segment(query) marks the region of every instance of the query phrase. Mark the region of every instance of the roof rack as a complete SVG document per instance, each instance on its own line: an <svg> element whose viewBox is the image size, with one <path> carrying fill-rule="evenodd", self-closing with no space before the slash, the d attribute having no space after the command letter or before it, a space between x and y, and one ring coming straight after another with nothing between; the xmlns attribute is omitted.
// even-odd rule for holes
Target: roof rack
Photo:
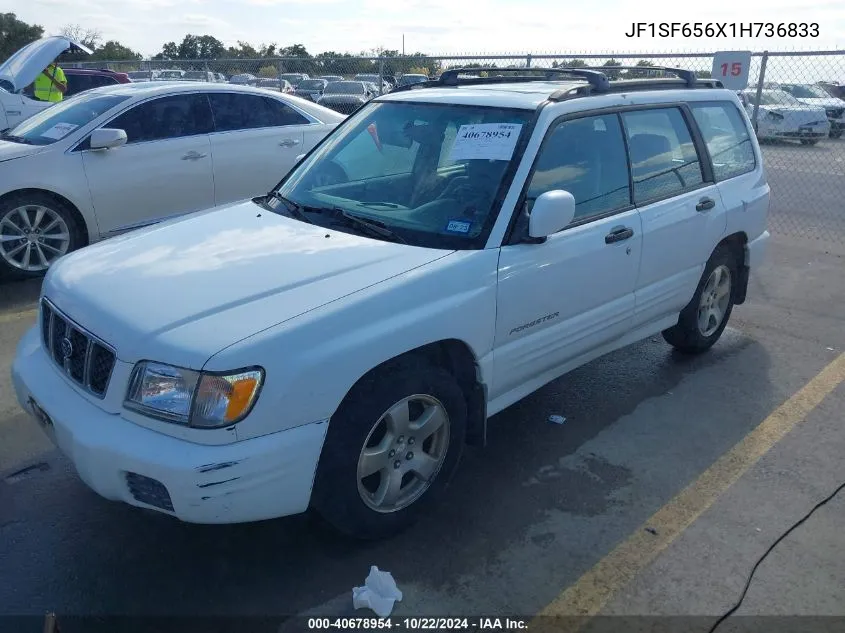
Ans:
<svg viewBox="0 0 845 633"><path fill-rule="evenodd" d="M621 89L639 89L666 88L670 86L666 79L646 79L642 81L630 80L613 83L603 71L631 70L644 71L658 71L675 75L679 79L671 80L671 87L681 84L689 88L705 87L710 88L723 87L720 81L698 79L693 71L671 67L657 66L605 66L597 68L533 68L529 67L511 68L486 67L480 68L455 68L444 71L438 79L396 88L393 92L427 88L463 86L536 81L553 81L565 78L581 79L586 80L587 85L556 92L550 98L554 100L597 93L615 92ZM462 75L477 75L481 73L496 74L492 76L460 76ZM504 75L501 73L533 73L513 76Z"/></svg>

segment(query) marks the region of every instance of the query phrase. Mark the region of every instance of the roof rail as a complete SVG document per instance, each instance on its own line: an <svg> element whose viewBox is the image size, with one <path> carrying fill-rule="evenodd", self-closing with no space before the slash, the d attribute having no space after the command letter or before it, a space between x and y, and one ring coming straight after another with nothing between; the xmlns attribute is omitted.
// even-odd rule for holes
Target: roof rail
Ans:
<svg viewBox="0 0 845 633"><path fill-rule="evenodd" d="M688 84L685 80L674 78L646 78L642 79L623 80L611 82L610 88L602 94L652 90L662 90L683 88L692 89L716 89L723 88L722 81L711 79L697 79L694 84ZM549 101L561 101L573 98L587 96L591 94L588 86L571 87L554 92L549 97Z"/></svg>
<svg viewBox="0 0 845 633"><path fill-rule="evenodd" d="M576 68L532 68L528 67L512 68L483 67L479 68L457 68L445 70L437 79L424 82L397 87L391 92L400 92L424 88L465 86L473 85L537 81L550 81L562 76L567 76L571 78L585 79L592 88L597 91L607 90L609 86L609 81L606 75L599 70ZM460 74L477 74L479 73L496 73L496 75L484 77L477 76L461 77ZM541 74L504 76L500 73L530 73L543 73Z"/></svg>
<svg viewBox="0 0 845 633"><path fill-rule="evenodd" d="M466 80L473 81L475 77L461 78L460 74L485 72L490 73L544 73L540 75L529 75L517 77L521 80L538 81L545 81L552 80L562 75L567 75L574 78L585 79L595 90L600 91L609 88L609 80L604 73L596 69L574 68L533 68L529 67L515 68L504 68L491 67L487 68L465 68L449 69L443 72L437 80L441 86L449 86L466 85ZM511 82L516 78L510 77L491 77L478 77L478 79L493 80L488 83Z"/></svg>
<svg viewBox="0 0 845 633"><path fill-rule="evenodd" d="M583 96L593 93L616 92L620 90L666 88L681 85L689 88L696 87L718 88L723 86L718 80L698 79L693 71L671 67L657 66L604 66L592 68L575 67L539 68L524 67L514 68L483 67L479 68L455 68L444 71L437 79L395 88L392 92L399 92L417 89L537 81L553 81L566 78L583 79L588 83L574 89L570 88L554 93L552 99L561 99L566 97ZM658 71L675 75L678 79L654 78L646 78L639 80L611 81L603 71L617 71L619 70ZM512 73L533 73L511 76L506 76ZM481 73L489 73L485 78L477 75ZM469 74L476 76L460 76Z"/></svg>

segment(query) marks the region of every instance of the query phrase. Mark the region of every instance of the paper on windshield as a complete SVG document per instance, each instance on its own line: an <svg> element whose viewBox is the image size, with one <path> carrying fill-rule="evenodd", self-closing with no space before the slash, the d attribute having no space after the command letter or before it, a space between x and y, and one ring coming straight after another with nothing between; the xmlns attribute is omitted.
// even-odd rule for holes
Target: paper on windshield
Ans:
<svg viewBox="0 0 845 633"><path fill-rule="evenodd" d="M41 137L57 140L59 140L66 136L78 127L78 125L71 123L57 123L51 128L41 133Z"/></svg>
<svg viewBox="0 0 845 633"><path fill-rule="evenodd" d="M498 160L511 160L522 126L521 124L503 123L486 123L484 124L476 124L462 125L458 131L448 159L455 161L477 159Z"/></svg>

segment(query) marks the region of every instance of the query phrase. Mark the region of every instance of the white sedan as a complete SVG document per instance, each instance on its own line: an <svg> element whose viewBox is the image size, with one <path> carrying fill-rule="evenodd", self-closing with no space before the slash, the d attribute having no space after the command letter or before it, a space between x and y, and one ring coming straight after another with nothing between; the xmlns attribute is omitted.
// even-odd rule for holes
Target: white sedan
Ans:
<svg viewBox="0 0 845 633"><path fill-rule="evenodd" d="M780 89L765 89L760 92L757 120L757 138L764 139L799 140L806 145L815 145L819 140L827 137L831 129L824 107L803 104L790 94ZM756 90L745 90L739 95L749 115L753 115L754 106L757 100Z"/></svg>
<svg viewBox="0 0 845 633"><path fill-rule="evenodd" d="M39 276L59 257L89 243L170 217L265 194L295 165L298 156L310 150L346 117L306 100L255 88L222 84L154 82L111 86L84 92L42 111L0 136L0 276Z"/></svg>

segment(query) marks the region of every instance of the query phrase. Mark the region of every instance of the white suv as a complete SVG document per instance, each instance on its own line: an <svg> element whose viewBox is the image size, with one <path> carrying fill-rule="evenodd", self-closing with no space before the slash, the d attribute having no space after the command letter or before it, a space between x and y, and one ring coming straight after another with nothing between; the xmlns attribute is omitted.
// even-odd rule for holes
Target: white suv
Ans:
<svg viewBox="0 0 845 633"><path fill-rule="evenodd" d="M471 77L479 71L448 70L438 79L378 98L346 120L295 167L269 195L175 220L88 247L59 259L45 277L38 325L21 340L12 370L19 403L42 424L88 485L103 496L199 523L246 522L315 510L341 531L375 539L404 527L443 491L467 443L484 444L486 419L581 364L658 332L683 353L702 353L719 339L734 306L745 300L749 271L759 265L766 249L769 190L758 145L737 95L686 71L664 69L680 78L612 81L593 69L568 69L537 75Z"/></svg>

